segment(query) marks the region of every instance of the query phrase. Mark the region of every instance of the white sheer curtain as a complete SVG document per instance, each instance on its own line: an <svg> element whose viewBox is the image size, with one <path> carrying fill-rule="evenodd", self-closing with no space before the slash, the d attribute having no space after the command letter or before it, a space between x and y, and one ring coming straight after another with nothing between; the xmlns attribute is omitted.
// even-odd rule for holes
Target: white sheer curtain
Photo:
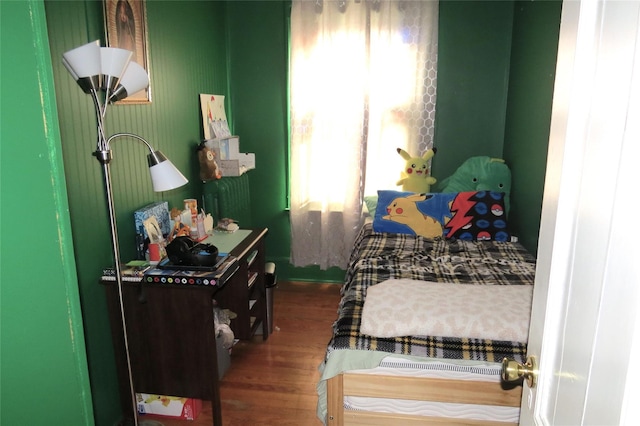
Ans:
<svg viewBox="0 0 640 426"><path fill-rule="evenodd" d="M435 111L438 15L438 1L395 1L373 0L348 1L294 0L292 5L291 24L290 88L291 104L291 261L294 266L318 265L322 270L334 266L344 268L361 222L362 199L365 194L375 195L377 189L394 189L404 163L396 151L399 146L416 156L432 146Z"/></svg>

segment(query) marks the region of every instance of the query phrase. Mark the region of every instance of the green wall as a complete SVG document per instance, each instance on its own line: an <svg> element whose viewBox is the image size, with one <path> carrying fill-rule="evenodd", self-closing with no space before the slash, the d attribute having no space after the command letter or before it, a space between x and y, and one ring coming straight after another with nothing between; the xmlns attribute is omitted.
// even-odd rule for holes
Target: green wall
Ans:
<svg viewBox="0 0 640 426"><path fill-rule="evenodd" d="M93 425L93 414L79 297L70 224L48 42L44 4L40 1L0 2L0 103L1 122L0 143L0 234L1 281L0 312L0 377L1 399L0 425Z"/></svg>
<svg viewBox="0 0 640 426"><path fill-rule="evenodd" d="M469 157L479 155L504 158L512 171L512 206L509 219L511 230L530 252L536 253L543 192L561 8L561 1L455 1L443 0L440 4L438 74L438 95L436 113L435 145L439 153L434 157L432 174L438 178L447 178Z"/></svg>
<svg viewBox="0 0 640 426"><path fill-rule="evenodd" d="M287 177L286 163L288 154L287 89L287 14L289 9L287 1L252 2L237 1L228 3L229 76L232 107L235 119L234 130L240 137L240 144L242 152L254 152L256 156L256 169L249 172L252 195L252 225L268 227L269 232L266 245L268 260L276 262L278 273L281 277L288 276L284 271L288 265L290 247L289 232Z"/></svg>
<svg viewBox="0 0 640 426"><path fill-rule="evenodd" d="M505 132L505 147L503 156L512 169L512 186L510 222L513 232L518 235L522 244L533 253L537 252L537 244L542 203L551 114L551 110L560 22L561 1L543 1L515 3L514 14L514 25L509 84L507 118Z"/></svg>
<svg viewBox="0 0 640 426"><path fill-rule="evenodd" d="M482 155L498 157L503 155L506 112L513 16L513 1L448 1L440 2L439 15L438 54L438 80L434 144L439 150L433 161L432 175L439 179L448 178L468 157Z"/></svg>

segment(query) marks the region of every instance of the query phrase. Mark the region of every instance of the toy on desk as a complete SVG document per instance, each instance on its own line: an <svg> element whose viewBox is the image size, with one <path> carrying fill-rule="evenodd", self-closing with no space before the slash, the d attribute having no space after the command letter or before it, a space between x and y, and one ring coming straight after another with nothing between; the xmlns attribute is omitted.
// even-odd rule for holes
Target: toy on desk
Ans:
<svg viewBox="0 0 640 426"><path fill-rule="evenodd" d="M170 213L171 220L175 223L168 237L169 242L180 236L190 236L190 227L182 221L182 214L183 212L176 208L173 208Z"/></svg>
<svg viewBox="0 0 640 426"><path fill-rule="evenodd" d="M431 185L436 184L436 179L429 174L429 160L436 154L436 148L429 149L420 157L413 157L403 149L397 147L397 151L405 161L405 165L401 174L401 178L395 185L402 185L403 191L421 193L429 193Z"/></svg>
<svg viewBox="0 0 640 426"><path fill-rule="evenodd" d="M240 228L239 227L235 220L228 218L222 218L218 223L215 230L223 232L232 233L238 230Z"/></svg>

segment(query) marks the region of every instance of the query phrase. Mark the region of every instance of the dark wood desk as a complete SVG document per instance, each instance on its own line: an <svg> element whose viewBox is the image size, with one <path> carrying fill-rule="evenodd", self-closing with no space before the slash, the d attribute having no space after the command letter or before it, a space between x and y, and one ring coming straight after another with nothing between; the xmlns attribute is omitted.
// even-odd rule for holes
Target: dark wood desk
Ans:
<svg viewBox="0 0 640 426"><path fill-rule="evenodd" d="M221 307L226 307L219 299L219 295L227 294L223 299L229 299L228 295L237 294L234 289L239 287L247 289L247 256L257 249L258 253L251 268L264 268L264 238L267 229L253 231L229 253L239 258L238 270L219 286L160 284L123 282L123 301L134 388L137 393L157 394L211 400L213 425L222 426L218 368L213 311L215 298ZM131 399L117 285L113 282L103 282L105 285L118 373L122 408L126 420L133 421L134 411ZM262 272L254 284L258 292L264 293L264 280ZM266 339L266 306L259 313ZM245 325L241 324L239 332L245 333ZM141 291L145 301L140 301Z"/></svg>

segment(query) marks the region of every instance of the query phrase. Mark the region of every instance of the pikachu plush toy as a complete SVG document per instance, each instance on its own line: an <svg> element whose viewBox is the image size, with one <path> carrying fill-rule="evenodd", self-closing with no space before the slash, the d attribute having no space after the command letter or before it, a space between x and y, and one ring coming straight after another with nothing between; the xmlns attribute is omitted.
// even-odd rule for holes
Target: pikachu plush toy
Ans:
<svg viewBox="0 0 640 426"><path fill-rule="evenodd" d="M401 179L397 181L396 185L402 185L402 191L420 193L429 193L432 185L438 181L430 175L428 166L430 159L436 154L436 148L432 148L428 150L420 157L413 157L403 149L397 147L397 151L405 161L405 166L401 174Z"/></svg>

